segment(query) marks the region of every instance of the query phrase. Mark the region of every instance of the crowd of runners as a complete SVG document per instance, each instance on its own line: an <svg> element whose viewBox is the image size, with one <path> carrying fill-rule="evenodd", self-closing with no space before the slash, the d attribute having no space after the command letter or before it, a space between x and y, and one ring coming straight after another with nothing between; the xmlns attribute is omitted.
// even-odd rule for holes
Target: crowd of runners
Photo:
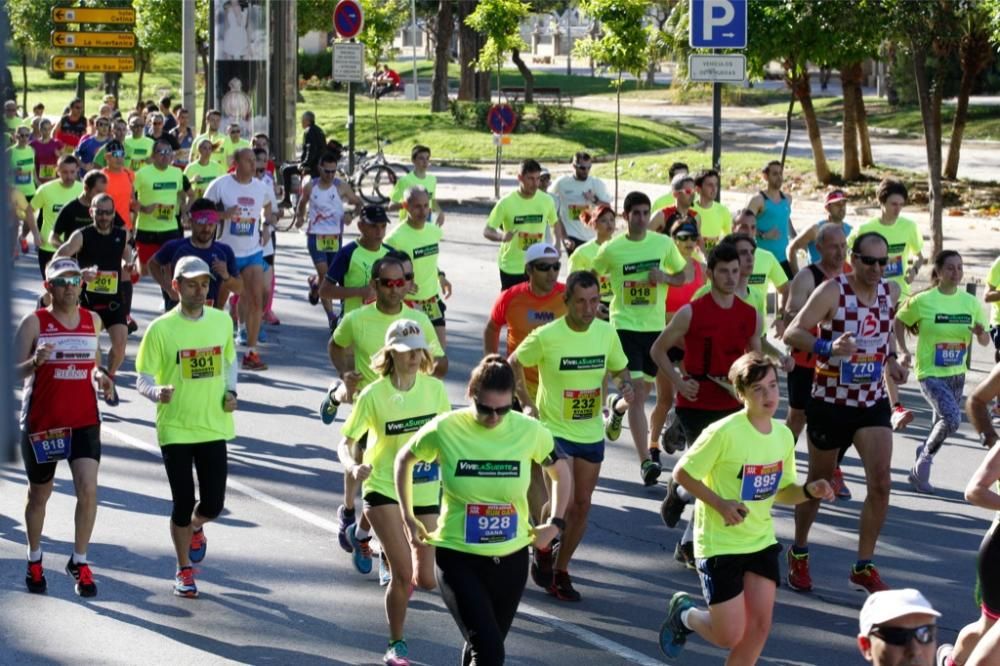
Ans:
<svg viewBox="0 0 1000 666"><path fill-rule="evenodd" d="M704 606L682 591L670 598L658 639L665 656L677 657L691 633L729 652L728 664L754 664L765 646L779 583L804 593L813 589L809 558L830 556L808 542L822 503L851 498L839 464L852 445L862 460L866 487L854 561L842 563L846 581L871 595L861 614L858 648L874 663L979 664L1000 660L1000 576L993 569L995 521L979 552L982 616L936 653L935 611L920 593L883 580L876 563L879 536L889 508L893 434L914 420L898 390L913 374L934 419L907 477L915 492L933 495L932 464L961 425L965 378L973 344L1000 350L1000 258L991 266L984 303L964 290L962 256L950 248L926 258L918 225L902 214L909 197L904 183L886 178L876 190L880 214L858 225L846 222L847 194L835 189L825 196L825 218L795 230L780 161L762 165L762 188L734 213L719 202L720 174L672 165L669 194L657 200L630 191L617 211L587 152L572 156L573 172L549 184L547 171L531 158L520 163L517 189L497 201L481 234L498 245L496 298L482 309L482 358L466 380L468 405L453 409L442 381L449 374L446 302L452 293L442 241L448 233L427 146L413 146L411 172L397 182L388 205L364 205L338 171L341 149L304 113L301 160L276 172L266 134L243 139L239 124L221 130L218 110L205 113L205 132L195 137L188 111L165 98L123 114L110 97L90 119L77 98L56 119L37 106L32 118L5 107L11 180L8 230L16 258L35 249L43 290L15 334L17 369L24 381L21 452L28 480L26 586L33 593L47 590L40 539L57 462L68 460L77 497L75 542L66 567L81 597L98 594L86 553L96 515L102 399L113 410L129 335L142 336L134 363L137 392L155 404L156 433L173 502L169 525L176 558L175 595L198 597L193 565L207 556L206 524L220 515L225 503L228 442L234 439L239 373L268 371L259 347L277 317L272 309L276 270L275 220L288 215L304 234L315 271L300 287L308 302L325 310L333 383L317 393L318 418L327 425L344 418L337 453L345 475L337 541L361 574L370 574L378 557L388 625L387 665L407 664L406 609L414 588L437 589L464 638L463 664L498 664L528 578L561 602L581 601L569 571L583 539L606 448L628 424L639 484L653 487L669 471L660 511L665 526L678 532L674 558L700 577ZM968 418L989 451L965 491L970 503L1000 512L1000 462L992 420L1000 383L999 367L966 398ZM133 290L145 282L163 298L163 315L143 324L130 317ZM795 506L795 537L782 558L770 511L775 502ZM804 430L809 468L799 479L794 448ZM910 287L923 264L932 263L929 288ZM788 397L785 421L775 420L782 392Z"/></svg>

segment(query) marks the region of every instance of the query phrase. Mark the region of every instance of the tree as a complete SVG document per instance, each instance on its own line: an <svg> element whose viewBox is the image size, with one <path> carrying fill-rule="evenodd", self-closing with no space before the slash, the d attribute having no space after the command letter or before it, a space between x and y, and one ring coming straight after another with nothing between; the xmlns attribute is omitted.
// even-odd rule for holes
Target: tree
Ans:
<svg viewBox="0 0 1000 666"><path fill-rule="evenodd" d="M21 54L22 76L22 108L27 110L27 69L29 57L29 52L47 48L50 43L50 32L55 28L51 20L51 8L49 4L35 0L6 0L7 13L10 24L10 33L12 41L17 47Z"/></svg>
<svg viewBox="0 0 1000 666"><path fill-rule="evenodd" d="M332 15L338 0L296 0L296 9L297 31L298 36L303 36L310 32L317 31L328 33L332 32Z"/></svg>
<svg viewBox="0 0 1000 666"><path fill-rule="evenodd" d="M621 107L621 90L626 72L639 79L650 57L650 44L655 42L652 27L643 25L648 4L647 0L582 0L580 7L583 12L602 26L604 35L598 38L589 37L576 43L574 51L584 57L591 57L597 63L618 73L612 84L616 87L616 126L614 151L615 205L618 198L618 168L620 141Z"/></svg>
<svg viewBox="0 0 1000 666"><path fill-rule="evenodd" d="M958 5L959 20L958 24L960 32L957 46L962 73L946 163L943 170L943 177L952 180L956 179L960 155L961 145L967 120L969 101L974 86L980 75L992 64L994 56L991 41L995 40L1000 44L1000 15L997 16L996 29L998 34L991 34L989 8L971 0L965 0Z"/></svg>
<svg viewBox="0 0 1000 666"><path fill-rule="evenodd" d="M182 2L163 2L159 0L132 0L136 11L136 22L134 30L137 43L136 53L139 67L137 99L142 101L144 90L144 74L152 63L154 52L177 52L181 50L182 32Z"/></svg>
<svg viewBox="0 0 1000 666"><path fill-rule="evenodd" d="M363 28L357 39L366 45L366 58L372 66L388 58L390 49L396 34L410 16L408 3L404 0L359 0L364 14L364 23Z"/></svg>
<svg viewBox="0 0 1000 666"><path fill-rule="evenodd" d="M465 23L485 37L486 41L479 53L475 67L480 71L488 71L495 67L496 77L496 90L498 102L500 101L501 76L502 66L507 54L527 47L520 35L520 25L523 19L527 17L530 9L528 5L521 0L481 0L471 14L465 19Z"/></svg>
<svg viewBox="0 0 1000 666"><path fill-rule="evenodd" d="M454 31L454 20L451 0L440 0L436 17L434 68L432 83L431 112L443 112L448 110L449 101L448 92L448 68L450 61L450 50L451 42Z"/></svg>
<svg viewBox="0 0 1000 666"><path fill-rule="evenodd" d="M669 53L671 44L668 35L669 30L668 23L680 0L651 0L650 5L649 18L653 21L654 32L656 43L650 45L650 56L646 78L647 84L651 86L655 83L655 75L658 65Z"/></svg>

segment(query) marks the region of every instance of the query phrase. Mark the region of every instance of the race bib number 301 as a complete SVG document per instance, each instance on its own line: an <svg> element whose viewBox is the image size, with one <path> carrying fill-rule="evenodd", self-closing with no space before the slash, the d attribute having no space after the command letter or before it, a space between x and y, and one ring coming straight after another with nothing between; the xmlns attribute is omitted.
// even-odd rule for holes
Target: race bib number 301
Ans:
<svg viewBox="0 0 1000 666"><path fill-rule="evenodd" d="M777 491L782 474L783 464L781 460L773 463L760 465L747 464L743 466L743 476L740 497L742 501L757 501L767 499L774 495Z"/></svg>
<svg viewBox="0 0 1000 666"><path fill-rule="evenodd" d="M217 346L206 348L180 350L181 375L184 380L191 380L210 379L220 376L222 372L222 346Z"/></svg>
<svg viewBox="0 0 1000 666"><path fill-rule="evenodd" d="M512 504L466 504L466 519L465 542L471 544L481 544L500 543L514 539L517 533L518 514Z"/></svg>
<svg viewBox="0 0 1000 666"><path fill-rule="evenodd" d="M881 378L884 364L884 356L880 354L855 354L843 361L840 366L840 383L845 384L869 384L878 382Z"/></svg>

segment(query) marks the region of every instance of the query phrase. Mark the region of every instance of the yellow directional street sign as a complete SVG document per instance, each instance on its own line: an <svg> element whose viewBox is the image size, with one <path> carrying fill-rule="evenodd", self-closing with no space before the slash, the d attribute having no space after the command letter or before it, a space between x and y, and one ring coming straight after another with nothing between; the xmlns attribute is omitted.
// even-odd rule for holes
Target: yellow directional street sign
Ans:
<svg viewBox="0 0 1000 666"><path fill-rule="evenodd" d="M52 57L50 63L52 71L57 72L135 72L135 58L130 56L76 56L58 55Z"/></svg>
<svg viewBox="0 0 1000 666"><path fill-rule="evenodd" d="M87 32L53 31L51 35L51 42L54 47L101 48L133 48L136 44L136 39L134 34L130 32Z"/></svg>
<svg viewBox="0 0 1000 666"><path fill-rule="evenodd" d="M51 16L54 23L93 23L116 24L134 24L136 20L136 14L134 8L88 8L66 7L52 7Z"/></svg>

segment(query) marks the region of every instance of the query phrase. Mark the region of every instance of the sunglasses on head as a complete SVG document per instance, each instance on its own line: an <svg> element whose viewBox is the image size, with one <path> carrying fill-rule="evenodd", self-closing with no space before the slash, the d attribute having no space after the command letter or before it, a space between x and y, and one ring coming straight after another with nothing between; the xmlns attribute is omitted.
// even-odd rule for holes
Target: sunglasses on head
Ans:
<svg viewBox="0 0 1000 666"><path fill-rule="evenodd" d="M513 405L509 404L501 407L492 407L484 405L477 400L474 400L474 405L478 414L482 416L496 416L500 417L504 416L511 411Z"/></svg>
<svg viewBox="0 0 1000 666"><path fill-rule="evenodd" d="M884 267L888 264L888 257L874 257L857 253L853 253L865 266L872 266L877 263L879 266Z"/></svg>
<svg viewBox="0 0 1000 666"><path fill-rule="evenodd" d="M549 264L543 264L537 263L533 264L533 268L538 271L544 272L553 271L553 270L558 272L562 265L558 262Z"/></svg>
<svg viewBox="0 0 1000 666"><path fill-rule="evenodd" d="M681 241L695 241L700 237L696 234L693 234L685 232L683 233L678 233L674 235L674 239Z"/></svg>
<svg viewBox="0 0 1000 666"><path fill-rule="evenodd" d="M408 283L408 279L404 276L404 278L395 279L385 278L378 278L378 282L382 287L389 288L395 288L404 287Z"/></svg>
<svg viewBox="0 0 1000 666"><path fill-rule="evenodd" d="M76 276L72 277L57 277L49 280L49 285L56 287L79 286L82 280L81 276Z"/></svg>
<svg viewBox="0 0 1000 666"><path fill-rule="evenodd" d="M873 628L870 634L876 636L888 644L901 647L906 646L910 641L914 639L919 643L925 645L932 643L936 637L936 625L930 624L912 628L886 627L877 626Z"/></svg>

